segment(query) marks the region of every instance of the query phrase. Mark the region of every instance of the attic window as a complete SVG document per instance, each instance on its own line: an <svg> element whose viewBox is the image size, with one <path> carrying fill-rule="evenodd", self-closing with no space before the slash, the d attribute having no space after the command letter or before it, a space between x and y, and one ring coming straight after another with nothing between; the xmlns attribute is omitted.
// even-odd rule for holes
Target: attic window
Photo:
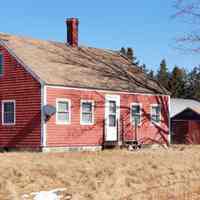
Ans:
<svg viewBox="0 0 200 200"><path fill-rule="evenodd" d="M3 75L3 54L0 53L0 76Z"/></svg>

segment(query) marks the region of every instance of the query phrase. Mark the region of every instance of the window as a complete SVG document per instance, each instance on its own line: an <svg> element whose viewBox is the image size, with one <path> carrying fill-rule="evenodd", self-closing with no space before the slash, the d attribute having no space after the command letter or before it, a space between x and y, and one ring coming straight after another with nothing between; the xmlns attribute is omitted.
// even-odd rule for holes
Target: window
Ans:
<svg viewBox="0 0 200 200"><path fill-rule="evenodd" d="M152 105L151 108L151 122L158 124L161 122L161 106L159 105Z"/></svg>
<svg viewBox="0 0 200 200"><path fill-rule="evenodd" d="M2 101L2 124L5 125L14 125L15 123L15 101L13 100L6 100Z"/></svg>
<svg viewBox="0 0 200 200"><path fill-rule="evenodd" d="M81 119L80 123L83 125L92 125L94 122L93 109L94 111L94 102L92 101L82 100L81 103Z"/></svg>
<svg viewBox="0 0 200 200"><path fill-rule="evenodd" d="M56 108L56 123L59 124L69 124L70 122L70 113L71 105L70 100L64 99L57 99Z"/></svg>
<svg viewBox="0 0 200 200"><path fill-rule="evenodd" d="M0 53L0 76L3 75L3 54Z"/></svg>
<svg viewBox="0 0 200 200"><path fill-rule="evenodd" d="M132 103L131 106L131 122L133 125L137 125L135 124L140 125L141 123L141 104L137 103Z"/></svg>
<svg viewBox="0 0 200 200"><path fill-rule="evenodd" d="M109 103L109 127L116 127L117 119L117 108L116 101L114 101L110 100Z"/></svg>

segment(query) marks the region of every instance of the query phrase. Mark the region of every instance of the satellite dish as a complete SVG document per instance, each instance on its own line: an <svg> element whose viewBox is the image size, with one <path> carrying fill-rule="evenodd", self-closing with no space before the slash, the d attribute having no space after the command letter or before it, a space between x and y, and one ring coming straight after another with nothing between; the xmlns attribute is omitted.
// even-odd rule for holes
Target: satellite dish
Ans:
<svg viewBox="0 0 200 200"><path fill-rule="evenodd" d="M53 106L49 105L45 105L44 108L44 114L48 117L50 117L56 113L56 108Z"/></svg>

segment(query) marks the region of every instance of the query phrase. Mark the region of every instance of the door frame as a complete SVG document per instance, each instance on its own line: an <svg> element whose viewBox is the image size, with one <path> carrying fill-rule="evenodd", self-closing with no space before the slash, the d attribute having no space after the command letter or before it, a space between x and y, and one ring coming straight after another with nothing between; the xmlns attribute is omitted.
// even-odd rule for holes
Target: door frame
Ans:
<svg viewBox="0 0 200 200"><path fill-rule="evenodd" d="M105 96L105 107L104 105L105 113L104 119L105 121L105 128L104 126L105 132L104 130L105 134L105 142L115 142L119 141L119 131L120 127L119 129L120 115L120 95L116 95L108 94L106 95ZM106 135L107 137L108 127L108 123L107 119L109 114L109 107L107 106L108 102L109 101L115 101L116 103L116 140L107 140Z"/></svg>

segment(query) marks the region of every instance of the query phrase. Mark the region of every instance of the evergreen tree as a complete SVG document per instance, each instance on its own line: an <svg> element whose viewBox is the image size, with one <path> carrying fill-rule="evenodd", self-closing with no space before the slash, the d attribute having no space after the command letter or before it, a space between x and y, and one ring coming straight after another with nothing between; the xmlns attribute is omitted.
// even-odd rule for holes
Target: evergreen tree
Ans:
<svg viewBox="0 0 200 200"><path fill-rule="evenodd" d="M149 71L146 66L147 65L143 64L138 67L142 70L142 71L148 75Z"/></svg>
<svg viewBox="0 0 200 200"><path fill-rule="evenodd" d="M157 74L157 78L161 85L167 89L169 89L169 74L167 66L165 59L163 59L160 64L160 68Z"/></svg>
<svg viewBox="0 0 200 200"><path fill-rule="evenodd" d="M140 63L140 62L135 55L133 50L132 49L133 54L132 61L133 65L137 66L138 68ZM144 67L146 68L146 65L144 63L143 66Z"/></svg>
<svg viewBox="0 0 200 200"><path fill-rule="evenodd" d="M143 72L147 72L148 71L145 64L143 64L139 66Z"/></svg>
<svg viewBox="0 0 200 200"><path fill-rule="evenodd" d="M135 57L133 49L129 47L127 49L123 47L120 49L120 53L126 56L133 64L134 65L139 67L139 62L137 58L138 57Z"/></svg>
<svg viewBox="0 0 200 200"><path fill-rule="evenodd" d="M154 76L154 72L155 71L151 70L148 72L148 76L153 79L156 78Z"/></svg>
<svg viewBox="0 0 200 200"><path fill-rule="evenodd" d="M200 101L200 66L197 67L196 67L188 74L188 78L186 86L186 97L189 98L195 99Z"/></svg>
<svg viewBox="0 0 200 200"><path fill-rule="evenodd" d="M184 98L186 97L185 93L186 95L186 75L185 70L182 69L176 66L175 66L171 74L169 86L169 89L171 93L171 97L178 98Z"/></svg>
<svg viewBox="0 0 200 200"><path fill-rule="evenodd" d="M133 54L133 49L129 47L128 49L127 47L127 56L132 62L134 57Z"/></svg>
<svg viewBox="0 0 200 200"><path fill-rule="evenodd" d="M121 54L126 56L126 50L123 46L120 51Z"/></svg>

